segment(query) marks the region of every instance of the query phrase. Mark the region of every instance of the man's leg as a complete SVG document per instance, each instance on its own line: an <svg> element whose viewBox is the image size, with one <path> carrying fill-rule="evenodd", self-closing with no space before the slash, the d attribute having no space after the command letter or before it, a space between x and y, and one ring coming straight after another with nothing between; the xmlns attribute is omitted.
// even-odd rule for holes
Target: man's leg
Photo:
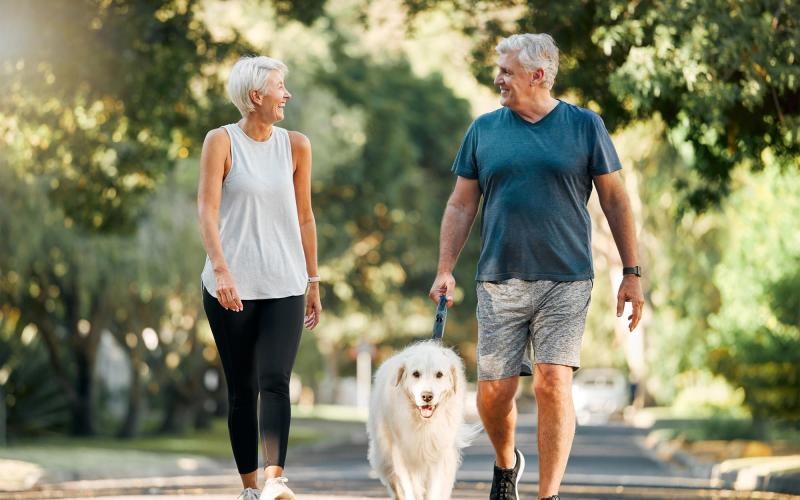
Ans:
<svg viewBox="0 0 800 500"><path fill-rule="evenodd" d="M566 468L575 432L575 413L572 396L572 383L573 369L568 366L552 364L535 364L534 388L538 410L538 425L537 429L539 460L539 498L546 498L557 494Z"/></svg>
<svg viewBox="0 0 800 500"><path fill-rule="evenodd" d="M524 471L524 456L519 452L515 452L515 429L517 414L515 399L520 373L530 362L526 357L526 347L530 345L529 324L533 315L530 282L514 279L501 282L479 282L476 288L478 300L477 316L478 322L478 410L496 453L490 500L519 500L517 486Z"/></svg>
<svg viewBox="0 0 800 500"><path fill-rule="evenodd" d="M580 281L564 282L540 281L536 283L536 294L537 311L531 326L535 355L534 391L537 399L538 415L538 442L540 475L539 482L539 498L547 498L557 493L565 471L575 432L575 412L572 397L572 371L580 366L581 343L592 289L593 281L589 279Z"/></svg>
<svg viewBox="0 0 800 500"><path fill-rule="evenodd" d="M478 388L477 405L482 422L496 453L495 461L497 466L508 469L514 467L516 459L515 452L515 430L517 413L515 399L519 376L512 377L496 380L479 381Z"/></svg>

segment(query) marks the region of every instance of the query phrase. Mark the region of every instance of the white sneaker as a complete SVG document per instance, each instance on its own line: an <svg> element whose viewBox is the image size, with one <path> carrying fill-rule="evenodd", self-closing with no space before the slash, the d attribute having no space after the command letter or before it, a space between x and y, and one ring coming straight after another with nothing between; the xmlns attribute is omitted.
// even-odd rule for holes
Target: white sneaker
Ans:
<svg viewBox="0 0 800 500"><path fill-rule="evenodd" d="M248 500L259 500L260 494L260 490L253 488L245 488L242 492L237 499Z"/></svg>
<svg viewBox="0 0 800 500"><path fill-rule="evenodd" d="M267 479L261 493L260 500L295 500L295 495L286 485L288 479L282 476L280 477Z"/></svg>

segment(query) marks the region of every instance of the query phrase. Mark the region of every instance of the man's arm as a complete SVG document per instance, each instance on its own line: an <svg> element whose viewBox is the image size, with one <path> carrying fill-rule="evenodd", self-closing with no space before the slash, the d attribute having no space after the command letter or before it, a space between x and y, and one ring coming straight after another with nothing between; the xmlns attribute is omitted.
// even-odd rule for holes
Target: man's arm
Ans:
<svg viewBox="0 0 800 500"><path fill-rule="evenodd" d="M460 253L465 243L477 213L481 194L477 180L458 176L454 190L449 199L442 219L440 235L440 252L436 278L430 290L429 295L434 302L438 302L440 294L446 294L448 307L453 306L453 291L455 287L455 280L452 274Z"/></svg>
<svg viewBox="0 0 800 500"><path fill-rule="evenodd" d="M624 267L631 267L639 265L635 226L628 196L618 172L613 172L608 174L592 177L597 191L601 207L606 217L621 258ZM621 316L624 308L624 303L630 301L633 307L632 314L628 318L630 332L636 327L641 317L644 299L639 276L628 274L624 276L617 295L617 317Z"/></svg>

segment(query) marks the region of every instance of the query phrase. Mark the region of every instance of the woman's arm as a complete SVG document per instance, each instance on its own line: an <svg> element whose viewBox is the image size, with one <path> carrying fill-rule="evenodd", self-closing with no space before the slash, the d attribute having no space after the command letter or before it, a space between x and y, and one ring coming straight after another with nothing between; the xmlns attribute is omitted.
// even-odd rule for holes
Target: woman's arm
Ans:
<svg viewBox="0 0 800 500"><path fill-rule="evenodd" d="M223 180L230 168L231 163L230 154L230 139L224 129L218 128L209 132L204 141L200 163L200 176L198 190L198 211L200 230L203 243L212 265L216 283L216 292L219 303L227 309L234 311L241 311L243 307L223 254L219 231L219 211Z"/></svg>
<svg viewBox="0 0 800 500"><path fill-rule="evenodd" d="M312 157L311 144L308 138L300 132L289 132L294 166L293 180L303 249L308 276L318 276L316 225L311 202L311 173ZM318 324L322 310L319 291L319 282L309 282L304 326L311 330Z"/></svg>

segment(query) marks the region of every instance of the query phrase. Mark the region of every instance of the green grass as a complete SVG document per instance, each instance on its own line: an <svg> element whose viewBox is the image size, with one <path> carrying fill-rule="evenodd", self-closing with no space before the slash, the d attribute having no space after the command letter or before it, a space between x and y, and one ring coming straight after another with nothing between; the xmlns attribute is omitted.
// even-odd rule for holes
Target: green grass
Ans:
<svg viewBox="0 0 800 500"><path fill-rule="evenodd" d="M800 448L800 431L795 426L782 422L771 422L767 424L764 435L759 431L750 419L719 417L703 418L657 418L652 429L668 439L680 437L690 442L710 440L761 440L769 442L784 442Z"/></svg>
<svg viewBox="0 0 800 500"><path fill-rule="evenodd" d="M292 411L293 418L322 420L340 422L365 423L367 419L367 413L365 409L354 407L339 405L316 405L309 407L293 406Z"/></svg>
<svg viewBox="0 0 800 500"><path fill-rule="evenodd" d="M149 452L199 455L214 458L228 458L232 455L228 434L227 423L223 418L213 421L210 429L195 431L181 435L158 435L142 436L129 439L121 439L110 436L82 437L56 436L22 439L13 444L10 449L38 447L52 449L79 448L144 451ZM294 446L322 441L336 435L326 423L318 419L296 418L293 422L289 438L289 445Z"/></svg>

